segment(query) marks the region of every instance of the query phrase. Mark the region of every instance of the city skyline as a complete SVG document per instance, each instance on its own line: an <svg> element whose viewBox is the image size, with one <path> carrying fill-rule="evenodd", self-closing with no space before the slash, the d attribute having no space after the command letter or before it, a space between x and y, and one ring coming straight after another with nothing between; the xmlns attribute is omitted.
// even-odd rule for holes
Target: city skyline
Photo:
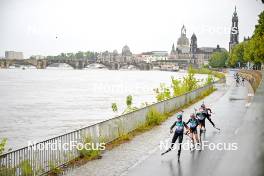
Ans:
<svg viewBox="0 0 264 176"><path fill-rule="evenodd" d="M104 0L87 2L81 1L67 1L62 3L61 1L43 1L35 2L31 0L17 1L13 0L9 1L3 0L0 3L0 19L4 27L0 28L0 56L3 56L6 50L22 51L26 57L33 55L56 55L62 52L93 51L112 51L117 49L120 54L123 45L128 45L133 53L140 53L146 51L161 50L170 51L171 47L171 43L176 42L180 34L180 29L183 24L186 26L188 39L194 32L198 39L198 46L207 46L214 47L218 44L227 49L230 36L231 22L232 14L236 5L239 20L240 42L246 36L251 36L257 23L258 15L263 9L262 1L241 0L243 1L233 0L216 1L212 2L208 0L198 1L191 0L174 2L169 0L163 1L146 1L142 2L138 1L122 1L117 0L109 2Z"/></svg>

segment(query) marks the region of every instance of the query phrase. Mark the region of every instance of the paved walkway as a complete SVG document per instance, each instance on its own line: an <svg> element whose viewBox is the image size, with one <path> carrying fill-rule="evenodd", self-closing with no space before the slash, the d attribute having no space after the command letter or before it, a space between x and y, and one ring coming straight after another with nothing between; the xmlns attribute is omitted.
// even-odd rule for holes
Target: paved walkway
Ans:
<svg viewBox="0 0 264 176"><path fill-rule="evenodd" d="M134 176L142 175L146 176L161 175L215 175L216 171L220 174L222 170L221 167L228 171L226 167L231 164L235 164L236 158L232 158L233 155L239 155L240 147L238 151L210 151L208 148L203 151L197 151L191 152L188 150L182 151L181 161L178 164L177 159L177 152L171 152L166 155L161 157L160 154L162 152L159 148L160 141L163 141L172 137L169 133L169 128L175 119L175 115L161 125L152 130L135 137L134 139L129 142L119 146L110 151L105 152L102 159L93 161L86 164L69 172L65 175L100 176L114 176L125 175ZM217 84L218 90L203 100L207 106L210 106L215 113L212 117L217 126L222 129L220 133L207 123L207 132L203 139L213 143L221 142L230 143L237 142L240 135L241 125L247 122L248 102L248 89L242 86L238 87L235 87L233 77L227 77L227 84ZM188 120L188 115L193 111L194 107L199 107L202 102L201 101L184 110L184 120ZM249 109L255 105L252 104ZM231 157L231 161L227 159ZM228 165L224 165L222 161Z"/></svg>

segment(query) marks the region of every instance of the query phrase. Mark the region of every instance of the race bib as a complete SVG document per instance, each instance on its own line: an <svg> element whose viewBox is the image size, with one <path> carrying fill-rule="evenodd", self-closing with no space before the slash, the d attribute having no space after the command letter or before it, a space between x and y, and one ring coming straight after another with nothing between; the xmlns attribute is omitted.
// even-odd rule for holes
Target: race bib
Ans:
<svg viewBox="0 0 264 176"><path fill-rule="evenodd" d="M198 115L198 119L200 120L204 120L205 118L203 114L201 113L199 114Z"/></svg>
<svg viewBox="0 0 264 176"><path fill-rule="evenodd" d="M195 121L191 121L190 126L190 128L195 128L196 126L196 122Z"/></svg>
<svg viewBox="0 0 264 176"><path fill-rule="evenodd" d="M184 129L184 127L182 126L176 126L176 131L178 132L182 132Z"/></svg>

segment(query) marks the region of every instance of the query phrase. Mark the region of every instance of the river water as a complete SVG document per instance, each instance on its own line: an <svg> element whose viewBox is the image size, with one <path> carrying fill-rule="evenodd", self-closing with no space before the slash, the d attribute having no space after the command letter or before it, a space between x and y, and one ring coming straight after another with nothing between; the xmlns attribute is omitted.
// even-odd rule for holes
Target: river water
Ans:
<svg viewBox="0 0 264 176"><path fill-rule="evenodd" d="M154 102L155 100L153 89L159 87L160 82L170 84L170 77L182 78L187 73L183 72L140 71L121 71L99 70L81 70L59 69L47 69L43 70L31 69L21 70L23 69L2 69L0 72L0 139L4 137L8 138L7 148L17 149L28 145L28 141L41 141L103 120L111 118L117 114L112 112L111 104L116 101L120 115L126 107L126 95L133 95L133 104L138 107L144 102ZM200 74L198 78L205 77Z"/></svg>

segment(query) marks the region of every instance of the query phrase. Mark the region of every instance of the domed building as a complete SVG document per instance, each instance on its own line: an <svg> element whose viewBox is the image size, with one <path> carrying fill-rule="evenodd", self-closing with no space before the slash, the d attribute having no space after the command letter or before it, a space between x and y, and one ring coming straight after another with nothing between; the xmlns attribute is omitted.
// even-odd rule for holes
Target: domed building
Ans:
<svg viewBox="0 0 264 176"><path fill-rule="evenodd" d="M126 45L122 48L122 56L132 56L132 52L131 52L129 47Z"/></svg>
<svg viewBox="0 0 264 176"><path fill-rule="evenodd" d="M169 59L174 60L175 60L180 63L179 64L184 66L185 68L190 62L190 47L189 40L186 35L186 29L184 25L183 25L181 29L181 36L178 38L177 43L176 50L174 44L172 46L171 53Z"/></svg>
<svg viewBox="0 0 264 176"><path fill-rule="evenodd" d="M210 58L213 52L218 51L227 51L223 48L220 48L219 44L216 48L214 47L202 47L198 48L196 35L194 33L191 37L191 41L189 43L189 40L186 35L186 29L184 25L183 25L181 29L181 35L178 39L177 41L177 45L176 50L174 45L173 43L172 47L168 62L178 65L184 68L187 68L190 64L196 67L200 67L204 65L208 64Z"/></svg>
<svg viewBox="0 0 264 176"><path fill-rule="evenodd" d="M183 25L181 29L181 36L178 38L177 43L177 47L176 49L181 53L189 53L190 48L189 45L189 40L186 36L186 29L184 25Z"/></svg>

